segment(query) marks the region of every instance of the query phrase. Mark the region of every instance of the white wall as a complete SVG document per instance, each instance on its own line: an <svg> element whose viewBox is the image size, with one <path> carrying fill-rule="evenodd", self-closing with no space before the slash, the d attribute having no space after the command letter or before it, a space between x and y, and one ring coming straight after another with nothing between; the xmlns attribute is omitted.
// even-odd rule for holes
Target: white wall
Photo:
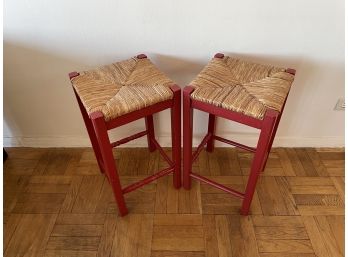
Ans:
<svg viewBox="0 0 348 257"><path fill-rule="evenodd" d="M84 146L89 144L80 113L67 77L68 72L90 68L126 58L144 52L165 72L181 86L188 84L215 53L220 51L256 61L294 68L298 71L278 132L275 144L283 146L344 146L344 112L333 111L337 99L344 96L344 1L303 0L285 1L270 0L260 1L232 1L228 0L214 1L172 1L138 0L132 1L110 0L90 1L4 0L4 142L6 146L16 145L33 146ZM242 138L244 142L253 143L256 137L255 130L219 120L218 127L219 134L233 138ZM162 143L169 144L170 140L169 111L155 116L157 135ZM196 112L195 119L196 140L205 133L207 116ZM118 130L113 136L120 137L140 130L145 122L139 121ZM144 140L137 140L133 145L144 145Z"/></svg>

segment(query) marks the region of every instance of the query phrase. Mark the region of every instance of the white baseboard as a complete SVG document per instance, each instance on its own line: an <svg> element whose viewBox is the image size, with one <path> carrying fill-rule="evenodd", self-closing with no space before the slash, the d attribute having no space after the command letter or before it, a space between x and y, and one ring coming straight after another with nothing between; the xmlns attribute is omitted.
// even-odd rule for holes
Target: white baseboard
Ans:
<svg viewBox="0 0 348 257"><path fill-rule="evenodd" d="M56 147L91 147L90 142L88 137L63 136L59 137L3 137L3 143L5 147L39 147L43 148ZM292 137L280 136L275 138L273 146L276 147L344 147L344 137ZM257 141L257 134L245 134L241 133L237 134L219 135L242 143L251 146L255 146ZM147 145L146 137L144 137L130 142L122 146L131 147L146 147ZM161 136L157 138L160 144L165 147L171 147L171 138L168 134L167 136ZM199 136L194 136L193 143L195 147L197 145L203 137L203 135ZM229 146L220 142L216 142L216 146L226 147Z"/></svg>

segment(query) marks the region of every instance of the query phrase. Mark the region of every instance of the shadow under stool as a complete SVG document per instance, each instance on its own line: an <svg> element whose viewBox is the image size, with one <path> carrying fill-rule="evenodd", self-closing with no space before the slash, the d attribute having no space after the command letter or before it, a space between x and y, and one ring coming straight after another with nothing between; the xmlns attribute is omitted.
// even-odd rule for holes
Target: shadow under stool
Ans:
<svg viewBox="0 0 348 257"><path fill-rule="evenodd" d="M124 195L145 185L163 176L173 173L173 183L175 188L181 188L181 170L180 166L181 158L181 91L179 87L159 70L155 66L146 55L142 54L133 58L108 65L92 70L79 73L73 71L69 75L96 157L101 172L105 174L111 186L121 217L128 213L125 201ZM170 166L140 181L122 188L112 150L113 148L146 135L147 137L149 151L159 150L159 152ZM164 110L171 109L172 158L168 157L155 138L153 119L153 114ZM141 118L145 119L145 130L115 142L110 142L108 131Z"/></svg>
<svg viewBox="0 0 348 257"><path fill-rule="evenodd" d="M241 214L246 215L248 214L259 175L264 170L272 145L290 88L294 79L295 69L286 69L244 61L218 53L214 57L190 84L183 89L183 166L184 172L183 185L186 190L191 188L191 179L195 179L242 199ZM223 142L254 153L250 174L246 186L245 192L239 192L200 175L192 172L192 165L205 145L208 152L213 152L215 140ZM253 147L248 146L217 136L215 132L216 117L220 117L259 129L260 133L257 146ZM193 109L209 113L208 132L193 154L192 150Z"/></svg>

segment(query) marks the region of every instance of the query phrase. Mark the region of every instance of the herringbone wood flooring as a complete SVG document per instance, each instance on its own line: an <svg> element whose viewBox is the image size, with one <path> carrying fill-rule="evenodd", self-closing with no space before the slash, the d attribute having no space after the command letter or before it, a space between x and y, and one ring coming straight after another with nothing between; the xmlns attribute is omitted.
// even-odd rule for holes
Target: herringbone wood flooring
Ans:
<svg viewBox="0 0 348 257"><path fill-rule="evenodd" d="M264 173L259 181L249 217L242 217L238 213L241 204L239 200L208 186L194 182L192 191L174 190L171 177L165 177L125 196L130 214L124 218L117 217L117 210L108 181L100 173L91 149L43 149L9 148L9 158L4 165L4 256L89 257L95 256L128 257L226 257L232 256L245 257L338 257L344 255L344 153L342 149L278 148L272 150ZM202 152L195 164L193 170L236 189L243 190L245 185L252 157L249 153L231 148L218 148L212 153ZM142 148L115 150L115 156L123 184L128 184L167 166L157 152L151 153Z"/></svg>

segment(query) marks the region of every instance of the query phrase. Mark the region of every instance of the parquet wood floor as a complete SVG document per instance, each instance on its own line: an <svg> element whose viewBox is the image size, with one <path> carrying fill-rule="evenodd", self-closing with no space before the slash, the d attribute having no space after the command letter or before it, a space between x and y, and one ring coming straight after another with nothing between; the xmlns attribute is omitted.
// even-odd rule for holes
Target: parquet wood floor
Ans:
<svg viewBox="0 0 348 257"><path fill-rule="evenodd" d="M4 164L4 255L8 257L16 256L47 257L229 257L339 257L344 255L344 149L286 148L272 149L265 171L259 181L252 205L250 216L239 216L240 200L208 186L193 181L192 191L176 190L172 187L171 177L165 177L125 196L130 215L122 218L118 217L110 186L104 176L100 174L91 148L40 149L26 148L7 148L9 158ZM232 148L217 148L212 154L203 151L193 167L194 171L239 190L244 190L252 158L252 154ZM156 152L151 154L144 148L124 148L114 151L123 185L129 184L167 165Z"/></svg>

